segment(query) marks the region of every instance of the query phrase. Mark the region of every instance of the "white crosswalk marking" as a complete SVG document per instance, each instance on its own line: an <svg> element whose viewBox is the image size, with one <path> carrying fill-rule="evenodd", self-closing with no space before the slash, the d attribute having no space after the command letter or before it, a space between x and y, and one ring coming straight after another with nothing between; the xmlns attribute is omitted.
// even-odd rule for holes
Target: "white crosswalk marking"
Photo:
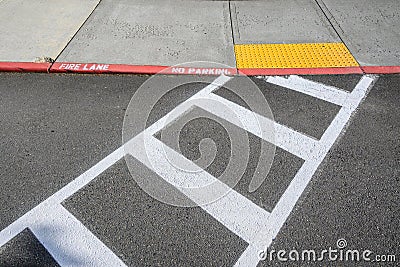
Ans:
<svg viewBox="0 0 400 267"><path fill-rule="evenodd" d="M373 85L377 78L373 76L363 76L351 94L346 98L347 102L341 103L342 107L321 138L319 142L318 149L313 151L311 159L305 161L278 202L273 210L269 219L262 230L258 234L259 239L248 247L249 252L244 252L237 264L248 263L253 260L249 255L252 250L256 247L266 251L276 236L286 220L317 169L347 124L351 116L362 100L367 95L368 91ZM282 82L284 78L272 79L268 77L265 81L281 81L279 85L286 85L289 89L293 89L296 85L290 84L292 80L294 84L298 84L298 79L289 78L286 82ZM308 82L310 83L310 88L315 88L315 82L309 81L302 79L303 86L296 91L301 91L308 87L304 85ZM318 94L323 96L324 92L322 84L321 89ZM331 91L335 89L330 88L327 90L331 95L336 95ZM253 254L253 257L258 257L258 254ZM315 96L317 95L314 91L312 94Z"/></svg>
<svg viewBox="0 0 400 267"><path fill-rule="evenodd" d="M303 164L270 214L233 189L216 201L201 207L231 231L250 244L237 261L236 266L257 266L259 251L268 247L276 236L320 164L347 124L351 116L376 80L375 76L364 76L353 91L349 93L333 87L324 85L295 76L287 78L277 77L265 77L266 81L342 106L339 112L321 138L317 140L270 120L213 93L232 78L220 76L211 84L180 105L126 144L118 149L43 202L0 232L0 247L26 228L30 229L60 265L65 266L124 266L123 262L60 204L82 188L128 153L135 157L166 180L174 184L197 183L212 182L214 191L226 192L230 188L208 173L204 172L184 175L171 168L160 150L162 143L152 135L159 131L169 122L179 117L191 107L196 105L213 114L232 123L305 160ZM218 109L215 104L209 105L204 99L212 100L228 107L238 115L241 123L234 121ZM195 202L200 203L208 196L208 192L195 192L178 187L183 193ZM167 151L184 164L189 166L194 164L173 150L166 147ZM150 153L160 165L156 166L148 161L144 153ZM272 136L267 130L272 126L276 131ZM146 140L145 147L138 140ZM70 258L64 256L70 254Z"/></svg>
<svg viewBox="0 0 400 267"><path fill-rule="evenodd" d="M77 219L61 205L55 205L48 209L40 211L41 220L30 224L29 228L42 244L58 263L62 266L126 266L115 254L94 235Z"/></svg>
<svg viewBox="0 0 400 267"><path fill-rule="evenodd" d="M192 173L183 171L179 172L170 164L163 151L160 149L163 145L160 141L151 135L147 135L147 142L146 151L140 149L142 142L134 142L129 146L133 149L128 152L171 184L177 183L172 180L190 181L190 185L186 184L178 188L183 193L195 202L200 203L209 202L208 199L216 195L221 197L217 200L209 204L201 206L201 207L230 230L248 242L252 242L256 240L254 236L256 229L260 230L262 226L268 219L270 213L256 205L248 199L229 187L213 176L206 172ZM164 149L168 149L167 153L182 162L179 166L194 164L184 157L166 146ZM196 185L200 186L205 183L211 185L207 187L202 190L192 190ZM154 167L148 160L146 153L158 164Z"/></svg>

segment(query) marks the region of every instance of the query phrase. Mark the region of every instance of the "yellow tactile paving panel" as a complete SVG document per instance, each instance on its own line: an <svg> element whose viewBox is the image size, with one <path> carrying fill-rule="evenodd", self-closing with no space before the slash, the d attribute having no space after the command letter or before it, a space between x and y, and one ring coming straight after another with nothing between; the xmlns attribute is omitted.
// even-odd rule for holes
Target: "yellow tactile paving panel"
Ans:
<svg viewBox="0 0 400 267"><path fill-rule="evenodd" d="M237 63L237 67L240 69L249 68L316 68L351 67L359 67L358 63L347 48L343 43L307 43L303 44L243 44L235 45L235 51Z"/></svg>

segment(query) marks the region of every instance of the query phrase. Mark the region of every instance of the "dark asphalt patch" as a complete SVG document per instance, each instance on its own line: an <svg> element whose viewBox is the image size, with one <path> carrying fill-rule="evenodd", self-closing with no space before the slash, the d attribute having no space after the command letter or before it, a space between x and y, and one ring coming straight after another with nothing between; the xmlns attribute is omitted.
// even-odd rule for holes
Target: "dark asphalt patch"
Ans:
<svg viewBox="0 0 400 267"><path fill-rule="evenodd" d="M125 162L121 160L107 170L95 180L66 201L64 205L71 212L129 266L232 266L247 246L247 243L235 235L200 208L188 208L174 207L160 202L154 199L141 190L129 173ZM157 175L135 160L137 168L135 175L141 175L147 177Z"/></svg>
<svg viewBox="0 0 400 267"><path fill-rule="evenodd" d="M352 92L355 87L361 79L362 75L356 74L351 74L347 75L312 75L300 76L306 79L310 80L327 85L333 86L340 89L350 92Z"/></svg>
<svg viewBox="0 0 400 267"><path fill-rule="evenodd" d="M1 162L0 175L0 185L3 189L0 196L0 229L4 228L102 159L121 145L121 138L122 120L127 106L136 88L140 86L147 77L110 75L61 75L0 73L0 158Z"/></svg>
<svg viewBox="0 0 400 267"><path fill-rule="evenodd" d="M54 267L59 266L53 258L36 238L32 232L28 229L26 229L19 234L2 247L0 249L0 266L9 267L49 267Z"/></svg>
<svg viewBox="0 0 400 267"><path fill-rule="evenodd" d="M209 85L208 83L196 82L190 82L189 76L184 78L186 79L179 78L183 81L187 80L188 84L178 86L173 88L160 98L155 104L152 108L151 112L147 120L146 127L148 127L160 119L180 104L198 92L202 89ZM153 90L156 88L150 89L148 90Z"/></svg>

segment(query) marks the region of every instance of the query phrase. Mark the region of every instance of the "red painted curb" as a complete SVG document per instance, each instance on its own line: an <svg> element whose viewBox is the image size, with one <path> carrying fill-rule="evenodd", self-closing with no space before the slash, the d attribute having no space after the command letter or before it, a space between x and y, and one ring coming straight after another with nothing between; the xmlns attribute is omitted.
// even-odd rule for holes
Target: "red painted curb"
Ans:
<svg viewBox="0 0 400 267"><path fill-rule="evenodd" d="M363 74L362 68L358 67L341 67L339 68L288 68L282 69L276 68L244 69L238 69L239 74L246 75L311 75L334 74Z"/></svg>
<svg viewBox="0 0 400 267"><path fill-rule="evenodd" d="M365 67L361 67L365 74L395 74L400 73L400 66L363 66Z"/></svg>
<svg viewBox="0 0 400 267"><path fill-rule="evenodd" d="M186 67L149 66L130 65L118 64L109 64L87 63L58 62L57 62L52 65L49 72L56 73L98 73L96 74L105 73L114 73L137 74L154 74L158 73L163 74L170 74L193 75L219 75L223 74L228 75L237 75L237 69L233 68L208 68Z"/></svg>
<svg viewBox="0 0 400 267"><path fill-rule="evenodd" d="M154 74L163 71L169 67L163 66L141 66L118 64L109 64L87 63L83 63L61 62L57 62L52 65L50 69L50 73L94 73L98 74L105 73L124 73L147 74Z"/></svg>
<svg viewBox="0 0 400 267"><path fill-rule="evenodd" d="M63 73L97 73L95 74L108 73L135 74L158 74L156 73L171 75L181 74L182 75L219 75L223 74L231 76L232 75L310 75L335 74L395 74L400 73L400 66L373 66L351 67L329 68L289 68L285 69L273 68L256 69L216 68L179 67L157 66L152 65L144 66L137 65L117 64L80 63L60 62L52 63L12 62L0 62L0 72L40 72Z"/></svg>
<svg viewBox="0 0 400 267"><path fill-rule="evenodd" d="M0 62L0 71L3 72L48 72L49 69L51 65L51 63L42 63L22 62Z"/></svg>

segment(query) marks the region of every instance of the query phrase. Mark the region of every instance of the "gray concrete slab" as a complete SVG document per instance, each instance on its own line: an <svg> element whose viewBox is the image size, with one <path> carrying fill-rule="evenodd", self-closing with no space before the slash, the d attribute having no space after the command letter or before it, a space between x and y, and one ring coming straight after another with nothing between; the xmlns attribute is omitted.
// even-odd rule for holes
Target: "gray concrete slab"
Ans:
<svg viewBox="0 0 400 267"><path fill-rule="evenodd" d="M0 37L0 61L25 62L33 62L38 58L48 57L55 59L60 53L97 5L100 0L63 0L59 1L39 0L26 1L22 0L4 0L0 2Z"/></svg>
<svg viewBox="0 0 400 267"><path fill-rule="evenodd" d="M59 61L110 63L141 65L161 65L168 66L193 61L210 61L235 66L235 60L231 33L228 3L224 1L161 1L155 0L147 1L143 0L137 1L122 0L118 1L104 0L99 6L81 30L60 56Z"/></svg>
<svg viewBox="0 0 400 267"><path fill-rule="evenodd" d="M256 43L266 43L270 44L277 43L310 43L333 42L341 42L339 38L319 7L313 0L292 0L283 2L278 0L270 1L231 1L231 8L234 33L234 39L236 44Z"/></svg>
<svg viewBox="0 0 400 267"><path fill-rule="evenodd" d="M352 1L342 0L318 0L346 44L353 55L362 66L400 66L400 49L399 45L400 41L400 2L396 0L377 1L369 0L356 0Z"/></svg>

